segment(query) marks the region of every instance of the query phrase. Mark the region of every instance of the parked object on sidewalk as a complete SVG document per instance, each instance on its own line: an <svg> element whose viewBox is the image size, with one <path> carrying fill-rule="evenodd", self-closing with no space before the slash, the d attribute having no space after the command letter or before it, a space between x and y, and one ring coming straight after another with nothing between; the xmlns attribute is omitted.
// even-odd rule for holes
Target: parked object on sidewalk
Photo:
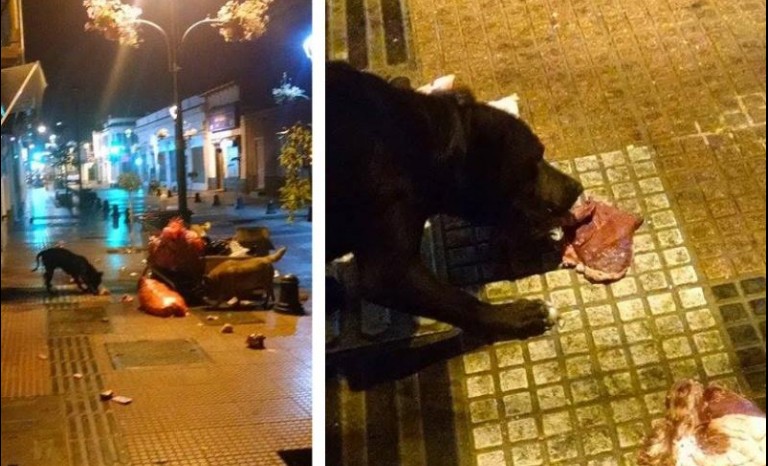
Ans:
<svg viewBox="0 0 768 466"><path fill-rule="evenodd" d="M299 292L299 281L297 277L293 275L287 275L282 277L278 280L279 290L279 298L275 305L275 310L280 312L303 315L304 311L303 307L300 301Z"/></svg>
<svg viewBox="0 0 768 466"><path fill-rule="evenodd" d="M180 294L177 293L161 282L152 278L142 277L139 281L139 288L138 292L139 302L139 309L151 315L162 317L183 317L187 315L188 311L187 304Z"/></svg>
<svg viewBox="0 0 768 466"><path fill-rule="evenodd" d="M276 214L277 212L277 207L276 202L272 199L270 199L267 204L265 213L268 215Z"/></svg>
<svg viewBox="0 0 768 466"><path fill-rule="evenodd" d="M247 348L261 350L265 349L265 343L266 337L261 334L249 334L246 340Z"/></svg>
<svg viewBox="0 0 768 466"><path fill-rule="evenodd" d="M227 323L222 326L220 331L224 334L229 334L234 333L234 328L231 324Z"/></svg>
<svg viewBox="0 0 768 466"><path fill-rule="evenodd" d="M227 260L212 269L204 278L204 293L207 298L215 302L216 307L235 296L240 300L250 300L258 289L264 293L264 307L269 306L270 300L274 301L274 263L278 262L285 254L287 248L283 247L273 254L265 257L258 257L240 260Z"/></svg>
<svg viewBox="0 0 768 466"><path fill-rule="evenodd" d="M51 282L55 269L60 268L72 277L80 290L89 292L96 295L99 293L99 288L101 284L103 272L97 271L84 256L79 255L61 247L55 247L44 250L37 254L36 259L36 267L31 271L37 271L40 265L41 259L45 269L44 278L46 288L49 293L53 291Z"/></svg>
<svg viewBox="0 0 768 466"><path fill-rule="evenodd" d="M218 194L214 194L213 199L212 206L214 207L221 206L221 202Z"/></svg>
<svg viewBox="0 0 768 466"><path fill-rule="evenodd" d="M102 392L101 392L99 396L102 401L106 401L111 400L114 396L114 391L112 390L107 390Z"/></svg>
<svg viewBox="0 0 768 466"><path fill-rule="evenodd" d="M674 385L667 395L666 405L667 409L666 417L654 424L654 428L638 458L639 466L718 466L722 465L737 466L766 466L766 414L750 401L729 390L714 384L705 387L697 381L685 380Z"/></svg>
<svg viewBox="0 0 768 466"><path fill-rule="evenodd" d="M590 200L574 209L575 225L566 229L566 239L563 257L564 266L574 267L590 281L600 283L617 281L624 277L632 263L633 253L633 234L644 223L642 219L631 213L623 212L616 208L600 202Z"/></svg>
<svg viewBox="0 0 768 466"><path fill-rule="evenodd" d="M125 396L115 396L110 400L121 404L126 405L132 403L133 399Z"/></svg>

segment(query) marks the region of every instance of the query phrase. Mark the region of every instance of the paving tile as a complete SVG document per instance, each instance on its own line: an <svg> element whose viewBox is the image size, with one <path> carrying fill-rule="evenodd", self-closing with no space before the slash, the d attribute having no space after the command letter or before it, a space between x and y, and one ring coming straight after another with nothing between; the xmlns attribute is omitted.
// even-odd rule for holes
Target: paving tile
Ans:
<svg viewBox="0 0 768 466"><path fill-rule="evenodd" d="M600 305L586 308L586 315L591 327L597 327L614 323L615 321L612 308L610 305Z"/></svg>
<svg viewBox="0 0 768 466"><path fill-rule="evenodd" d="M686 319L691 330L696 331L710 328L715 326L716 322L712 312L708 309L701 309L686 313Z"/></svg>
<svg viewBox="0 0 768 466"><path fill-rule="evenodd" d="M560 341L564 355L568 356L589 351L589 347L585 333L572 333L561 336Z"/></svg>
<svg viewBox="0 0 768 466"><path fill-rule="evenodd" d="M636 422L634 423L618 425L617 430L619 441L619 445L623 448L635 447L643 444L646 436L646 430L645 425L641 422Z"/></svg>
<svg viewBox="0 0 768 466"><path fill-rule="evenodd" d="M702 357L702 362L705 373L709 376L714 376L728 374L732 373L733 369L727 354L721 353Z"/></svg>
<svg viewBox="0 0 768 466"><path fill-rule="evenodd" d="M738 347L753 345L761 343L761 340L757 332L753 326L749 324L740 325L727 327L726 329L734 345Z"/></svg>
<svg viewBox="0 0 768 466"><path fill-rule="evenodd" d="M474 401L469 404L470 415L473 423L478 423L495 420L499 418L497 402L495 399L484 399L486 400Z"/></svg>
<svg viewBox="0 0 768 466"><path fill-rule="evenodd" d="M593 456L613 450L613 442L610 434L607 429L600 428L586 431L582 440L585 452L587 456Z"/></svg>
<svg viewBox="0 0 768 466"><path fill-rule="evenodd" d="M753 300L749 303L753 313L759 316L765 316L766 312L766 298L761 298L759 299Z"/></svg>
<svg viewBox="0 0 768 466"><path fill-rule="evenodd" d="M766 293L766 281L764 276L756 278L745 280L741 282L741 286L744 291L745 295L750 295L762 293Z"/></svg>
<svg viewBox="0 0 768 466"><path fill-rule="evenodd" d="M614 397L627 396L633 394L635 390L632 381L632 375L628 372L620 372L605 376L602 380L609 396Z"/></svg>
<svg viewBox="0 0 768 466"><path fill-rule="evenodd" d="M506 367L524 364L523 348L521 344L517 343L512 343L497 347L495 350L499 368L500 367Z"/></svg>
<svg viewBox="0 0 768 466"><path fill-rule="evenodd" d="M617 306L622 321L627 322L634 320L641 319L646 317L645 305L641 298L635 298L633 299L625 300L617 302Z"/></svg>
<svg viewBox="0 0 768 466"><path fill-rule="evenodd" d="M505 395L503 399L505 417L510 418L514 418L526 414L530 414L533 410L533 403L531 394L527 392L520 392L507 395Z"/></svg>
<svg viewBox="0 0 768 466"><path fill-rule="evenodd" d="M677 309L677 305L673 296L672 293L660 293L658 294L654 294L647 297L648 302L651 312L656 315L674 313Z"/></svg>
<svg viewBox="0 0 768 466"><path fill-rule="evenodd" d="M520 445L516 445L511 448L511 453L513 464L524 466L536 466L544 464L543 462L542 445L538 443L528 443Z"/></svg>
<svg viewBox="0 0 768 466"><path fill-rule="evenodd" d="M483 375L481 376L475 376L467 378L466 383L467 394L471 398L487 395L491 395L495 392L494 381L492 375ZM520 370L514 374L508 374L505 378L504 373L500 374L502 389L504 391L505 381L506 379L510 385L520 385L527 386L524 370ZM522 376L522 379L515 379L516 374L518 376Z"/></svg>
<svg viewBox="0 0 768 466"><path fill-rule="evenodd" d="M698 333L693 335L694 343L699 353L706 353L720 351L725 347L719 331L709 331L711 332Z"/></svg>
<svg viewBox="0 0 768 466"><path fill-rule="evenodd" d="M488 452L477 454L477 466L507 466L507 462L505 452L500 450Z"/></svg>
<svg viewBox="0 0 768 466"><path fill-rule="evenodd" d="M719 309L724 321L727 323L743 320L747 318L747 313L745 308L743 304L739 303L735 303L733 304L721 305Z"/></svg>
<svg viewBox="0 0 768 466"><path fill-rule="evenodd" d="M542 415L543 434L548 437L549 437L570 432L573 428L568 411L560 411L562 412L546 413Z"/></svg>
<svg viewBox="0 0 768 466"><path fill-rule="evenodd" d="M535 418L523 418L507 422L507 429L509 437L511 442L519 442L527 440L533 440L539 437L539 431Z"/></svg>
<svg viewBox="0 0 768 466"><path fill-rule="evenodd" d="M481 449L490 447L499 446L503 443L502 438L501 427L496 424L490 424L478 427L477 427L472 430L473 437L475 448Z"/></svg>
<svg viewBox="0 0 768 466"><path fill-rule="evenodd" d="M464 356L464 366L466 374L471 374L479 372L487 371L491 369L491 364L490 355L486 352L477 352Z"/></svg>
<svg viewBox="0 0 768 466"><path fill-rule="evenodd" d="M529 354L532 361L537 361L554 358L558 355L553 341L548 339L543 340L533 341L527 344Z"/></svg>

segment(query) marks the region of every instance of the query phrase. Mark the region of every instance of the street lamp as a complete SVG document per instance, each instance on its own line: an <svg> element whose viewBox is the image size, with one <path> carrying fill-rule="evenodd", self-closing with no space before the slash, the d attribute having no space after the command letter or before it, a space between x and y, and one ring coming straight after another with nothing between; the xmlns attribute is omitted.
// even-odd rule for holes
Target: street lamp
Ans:
<svg viewBox="0 0 768 466"><path fill-rule="evenodd" d="M156 23L140 18L135 19L135 23L148 26L160 33L166 44L169 71L172 75L173 105L169 110L174 121L175 132L176 169L179 209L180 214L186 223L190 223L190 213L187 206L187 192L186 165L184 127L182 104L179 88L179 75L178 54L181 46L192 30L201 25L221 23L216 19L207 18L190 25L180 37L177 21L177 1L172 1L171 21L170 34Z"/></svg>
<svg viewBox="0 0 768 466"><path fill-rule="evenodd" d="M273 0L247 0L229 1L220 9L216 18L208 18L195 22L182 33L178 24L178 0L170 0L170 28L168 32L156 23L140 18L141 8L125 3L120 0L83 0L89 19L85 30L101 31L109 40L116 40L125 45L137 46L139 42L136 27L142 25L148 26L160 33L166 43L169 71L172 77L173 103L176 107L175 130L175 140L179 210L185 222L189 223L190 213L187 208L187 189L183 112L181 98L179 91L179 76L178 55L181 46L190 33L199 26L208 24L218 26L220 33L226 41L235 41L250 40L263 34L269 19L265 12Z"/></svg>

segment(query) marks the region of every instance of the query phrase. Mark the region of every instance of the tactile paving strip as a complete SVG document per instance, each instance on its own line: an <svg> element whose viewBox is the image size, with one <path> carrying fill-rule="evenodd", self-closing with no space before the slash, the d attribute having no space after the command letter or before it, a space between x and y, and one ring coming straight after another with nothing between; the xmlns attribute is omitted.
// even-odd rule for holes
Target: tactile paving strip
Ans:
<svg viewBox="0 0 768 466"><path fill-rule="evenodd" d="M646 147L629 147L623 150L561 162L559 167L582 180L588 194L639 214L647 221L635 237L635 262L626 278L609 286L592 285L571 270L560 270L512 282L495 282L484 287L483 296L493 303L525 297L546 299L560 309L562 321L555 333L526 342L505 343L464 356L463 370L459 376L469 405L465 421L470 427L478 466L505 464L631 464L652 420L662 415L666 391L676 379L691 377L704 381L714 380L738 388L734 365L724 344L727 334L719 329L679 223L657 171L654 151Z"/></svg>
<svg viewBox="0 0 768 466"><path fill-rule="evenodd" d="M121 446L117 425L110 401L100 401L99 395L105 388L89 336L73 336L49 338L51 374L55 393L63 396L72 464L86 466L123 465L134 464L129 461L126 450Z"/></svg>
<svg viewBox="0 0 768 466"><path fill-rule="evenodd" d="M766 376L765 340L766 328L765 312L766 294L766 284L765 277L754 277L735 282L719 284L712 287L712 293L717 303L717 308L745 379L750 394L759 400L765 410Z"/></svg>

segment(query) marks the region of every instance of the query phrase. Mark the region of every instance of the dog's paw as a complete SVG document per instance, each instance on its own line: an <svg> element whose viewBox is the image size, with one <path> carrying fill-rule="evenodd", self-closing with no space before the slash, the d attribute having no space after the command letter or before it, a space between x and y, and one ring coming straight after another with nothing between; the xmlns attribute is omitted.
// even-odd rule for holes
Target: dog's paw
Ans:
<svg viewBox="0 0 768 466"><path fill-rule="evenodd" d="M558 318L557 310L552 305L540 300L533 300L522 299L506 304L493 306L493 310L489 321L484 322L484 331L492 340L517 339L525 339L541 335L556 325Z"/></svg>

